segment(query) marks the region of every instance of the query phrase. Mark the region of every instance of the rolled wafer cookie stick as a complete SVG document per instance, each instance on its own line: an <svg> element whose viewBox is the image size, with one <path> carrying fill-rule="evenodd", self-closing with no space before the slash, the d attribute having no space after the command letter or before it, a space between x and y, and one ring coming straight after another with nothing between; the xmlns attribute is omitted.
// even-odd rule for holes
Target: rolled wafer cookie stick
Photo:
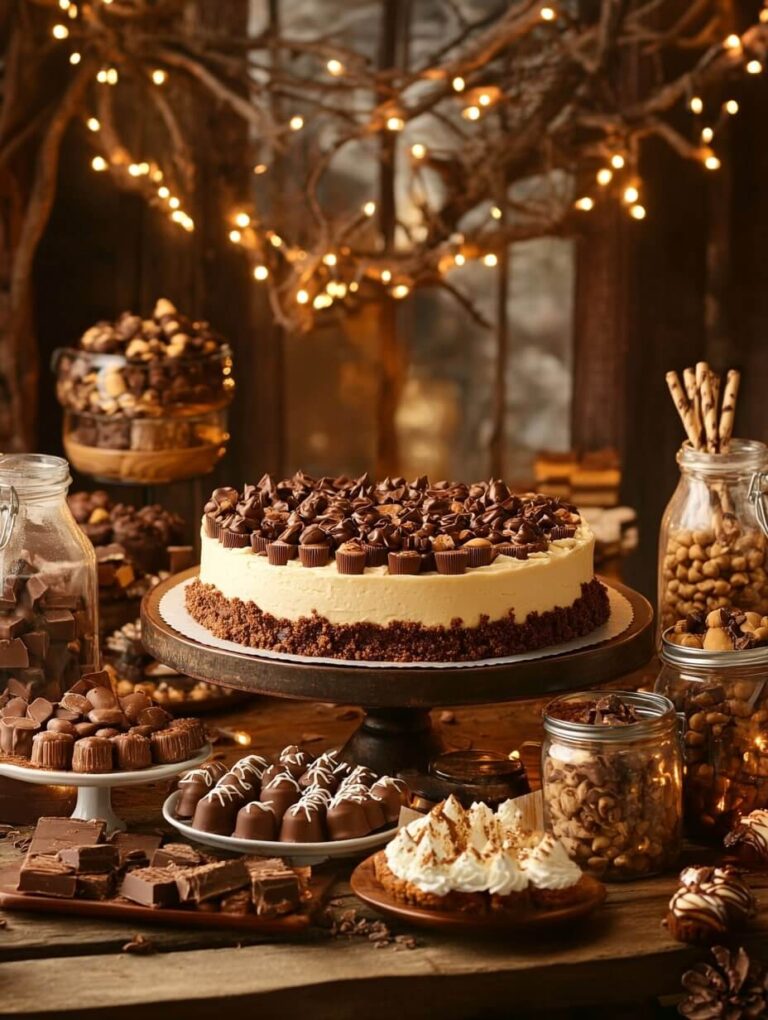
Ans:
<svg viewBox="0 0 768 1020"><path fill-rule="evenodd" d="M702 404L702 410L707 452L716 453L718 441L716 412L710 376L708 371L704 376L701 384Z"/></svg>
<svg viewBox="0 0 768 1020"><path fill-rule="evenodd" d="M699 449L699 438L697 434L691 408L688 404L679 379L677 373L673 371L668 371L665 377L668 388L676 408L684 426L688 438L694 449Z"/></svg>
<svg viewBox="0 0 768 1020"><path fill-rule="evenodd" d="M731 368L727 374L719 425L719 448L721 453L728 452L733 431L736 404L740 381L740 372Z"/></svg>
<svg viewBox="0 0 768 1020"><path fill-rule="evenodd" d="M694 423L698 439L697 448L701 447L702 429L702 424L700 406L700 396L696 384L695 370L689 367L684 369L683 376L686 393L693 413Z"/></svg>

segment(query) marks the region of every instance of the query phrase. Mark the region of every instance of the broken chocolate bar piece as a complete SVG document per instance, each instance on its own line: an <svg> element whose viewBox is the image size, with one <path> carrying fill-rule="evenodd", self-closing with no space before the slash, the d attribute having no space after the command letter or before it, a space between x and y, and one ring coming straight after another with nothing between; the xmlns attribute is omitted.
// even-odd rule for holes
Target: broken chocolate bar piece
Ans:
<svg viewBox="0 0 768 1020"><path fill-rule="evenodd" d="M24 634L21 639L27 648L29 655L33 657L37 660L44 661L48 653L50 645L50 637L47 631L43 630L33 630Z"/></svg>
<svg viewBox="0 0 768 1020"><path fill-rule="evenodd" d="M74 869L60 861L52 854L35 854L29 852L20 870L18 888L20 892L64 898L74 898L77 887L77 879Z"/></svg>
<svg viewBox="0 0 768 1020"><path fill-rule="evenodd" d="M38 604L48 591L48 586L39 575L34 575L27 580L22 594L21 603L31 608L37 608Z"/></svg>
<svg viewBox="0 0 768 1020"><path fill-rule="evenodd" d="M218 907L222 913L242 915L244 914L253 913L254 909L250 890L244 889L235 892L223 897Z"/></svg>
<svg viewBox="0 0 768 1020"><path fill-rule="evenodd" d="M71 818L43 817L38 820L29 848L29 854L54 854L62 849L80 845L93 845L104 841L106 824L103 820L83 820Z"/></svg>
<svg viewBox="0 0 768 1020"><path fill-rule="evenodd" d="M110 841L118 850L121 867L140 868L148 866L150 860L162 841L160 835L126 832L116 832L111 836Z"/></svg>
<svg viewBox="0 0 768 1020"><path fill-rule="evenodd" d="M29 626L25 615L14 613L8 616L0 618L0 640L11 640L19 636Z"/></svg>
<svg viewBox="0 0 768 1020"><path fill-rule="evenodd" d="M251 858L244 861L251 878L251 894L256 914L260 916L280 915L298 909L301 901L301 889L299 877L279 859Z"/></svg>
<svg viewBox="0 0 768 1020"><path fill-rule="evenodd" d="M29 653L27 647L21 638L16 637L9 640L4 640L0 641L0 669L22 669L29 666Z"/></svg>
<svg viewBox="0 0 768 1020"><path fill-rule="evenodd" d="M77 898L89 900L105 900L111 898L114 894L116 883L115 873L90 873L77 875L77 887L76 894Z"/></svg>
<svg viewBox="0 0 768 1020"><path fill-rule="evenodd" d="M59 592L54 592L49 590L43 599L43 603L46 609L64 609L74 611L80 607L81 603L81 597L76 594L70 594Z"/></svg>
<svg viewBox="0 0 768 1020"><path fill-rule="evenodd" d="M51 718L54 712L54 706L47 698L39 697L29 704L27 710L27 717L33 720L42 726Z"/></svg>
<svg viewBox="0 0 768 1020"><path fill-rule="evenodd" d="M189 845L181 843L169 843L154 851L151 860L151 867L166 867L172 865L178 867L196 867L208 863L209 858Z"/></svg>
<svg viewBox="0 0 768 1020"><path fill-rule="evenodd" d="M200 902L212 899L238 890L249 884L249 872L241 858L220 861L182 870L176 872L176 882L181 902Z"/></svg>
<svg viewBox="0 0 768 1020"><path fill-rule="evenodd" d="M61 609L47 609L43 614L43 622L52 639L59 641L72 641L76 636L76 629L75 618L71 610ZM0 664L2 664L2 656L0 652Z"/></svg>
<svg viewBox="0 0 768 1020"><path fill-rule="evenodd" d="M61 862L75 869L78 874L91 873L109 873L119 865L119 853L117 847L109 843L99 843L90 845L77 845L59 850L57 856Z"/></svg>
<svg viewBox="0 0 768 1020"><path fill-rule="evenodd" d="M124 878L120 888L120 895L141 905L152 908L158 908L174 906L178 904L177 873L172 868L161 868L145 867L129 871Z"/></svg>

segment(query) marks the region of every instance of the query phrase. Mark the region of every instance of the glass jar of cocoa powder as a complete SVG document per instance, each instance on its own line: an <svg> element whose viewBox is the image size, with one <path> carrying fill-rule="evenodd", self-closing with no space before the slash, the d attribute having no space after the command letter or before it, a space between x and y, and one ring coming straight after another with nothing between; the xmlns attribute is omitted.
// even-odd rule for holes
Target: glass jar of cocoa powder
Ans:
<svg viewBox="0 0 768 1020"><path fill-rule="evenodd" d="M635 879L657 874L674 866L679 852L681 829L682 758L676 714L672 703L660 694L600 691L568 694L548 703L543 716L545 739L542 749L542 782L546 826L561 842L583 870L607 881Z"/></svg>
<svg viewBox="0 0 768 1020"><path fill-rule="evenodd" d="M684 750L684 813L686 829L691 835L718 840L736 824L741 816L757 808L768 808L768 646L740 650L714 651L675 644L664 635L661 650L662 667L656 685L656 691L672 701L682 725Z"/></svg>
<svg viewBox="0 0 768 1020"><path fill-rule="evenodd" d="M658 584L658 613L659 633L698 609L733 608L768 615L768 572L766 568L766 505L763 490L768 459L768 447L754 440L732 439L728 453L718 454L695 450L686 442L677 454L681 478L663 516L659 541Z"/></svg>
<svg viewBox="0 0 768 1020"><path fill-rule="evenodd" d="M95 549L76 523L65 498L71 479L66 459L39 454L0 455L0 699L19 694L31 701L39 695L55 700L84 674L98 668L98 597Z"/></svg>

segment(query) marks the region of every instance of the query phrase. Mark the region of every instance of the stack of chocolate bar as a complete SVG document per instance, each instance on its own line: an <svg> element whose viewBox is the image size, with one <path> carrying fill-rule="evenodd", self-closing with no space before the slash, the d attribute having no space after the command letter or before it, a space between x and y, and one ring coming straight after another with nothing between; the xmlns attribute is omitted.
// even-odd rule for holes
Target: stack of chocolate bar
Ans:
<svg viewBox="0 0 768 1020"><path fill-rule="evenodd" d="M27 894L70 899L125 900L151 909L184 908L208 912L277 916L297 910L306 896L307 869L295 871L276 859L252 858L221 859L182 843L161 844L160 836L119 832L106 841L104 822L42 817L38 824L19 875L18 891Z"/></svg>
<svg viewBox="0 0 768 1020"><path fill-rule="evenodd" d="M24 690L10 685L0 697L0 753L3 757L44 769L92 774L139 770L155 765L187 761L206 744L204 725L196 718L173 718L142 691L119 697L113 691L109 672L104 670L83 675L56 703L43 697L33 698Z"/></svg>

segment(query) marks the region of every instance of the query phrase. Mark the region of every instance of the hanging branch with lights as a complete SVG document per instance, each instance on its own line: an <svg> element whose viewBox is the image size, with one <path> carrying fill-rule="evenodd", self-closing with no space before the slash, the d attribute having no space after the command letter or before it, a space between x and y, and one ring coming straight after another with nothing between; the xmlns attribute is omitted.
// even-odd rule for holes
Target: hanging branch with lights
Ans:
<svg viewBox="0 0 768 1020"><path fill-rule="evenodd" d="M183 232L195 230L195 168L175 100L188 91L242 119L253 142L252 187L221 226L248 261L254 281L268 288L274 319L289 330L307 331L319 315L385 296L403 300L417 287L442 286L485 325L457 270L473 259L493 268L509 243L535 237L572 233L597 203L617 201L635 221L647 216L638 169L643 142L654 135L710 172L720 168L716 133L739 106L725 91L737 75L760 76L768 47L768 6L755 23L739 31L724 0L704 0L682 19L673 0L618 5L602 0L589 20L579 17L577 3L513 0L473 20L458 0L446 6L439 46L413 45L410 67L383 69L344 42L344 27L315 39L265 31L244 39L191 29L184 16L195 0L34 0L11 14L0 127L0 167L33 157L33 182L14 256L10 307L19 310L27 293L32 259L52 204L61 136L69 121L80 120L93 172L109 174L118 186L139 193ZM390 152L398 182L395 230L391 242L383 245L376 196L363 197L353 208L334 195L334 182L363 179L359 169L380 162L383 152ZM32 108L22 86L30 72L13 53L25 33L27 54L33 40L37 79L63 59L71 65L71 86L48 107ZM131 153L123 139L120 116L140 108L167 140L162 153ZM624 61L649 66L641 95L622 106L614 78ZM283 168L284 212L276 220L267 185L276 165ZM685 54L686 69L671 76L664 72L665 53ZM687 127L682 130L680 112L687 107Z"/></svg>

